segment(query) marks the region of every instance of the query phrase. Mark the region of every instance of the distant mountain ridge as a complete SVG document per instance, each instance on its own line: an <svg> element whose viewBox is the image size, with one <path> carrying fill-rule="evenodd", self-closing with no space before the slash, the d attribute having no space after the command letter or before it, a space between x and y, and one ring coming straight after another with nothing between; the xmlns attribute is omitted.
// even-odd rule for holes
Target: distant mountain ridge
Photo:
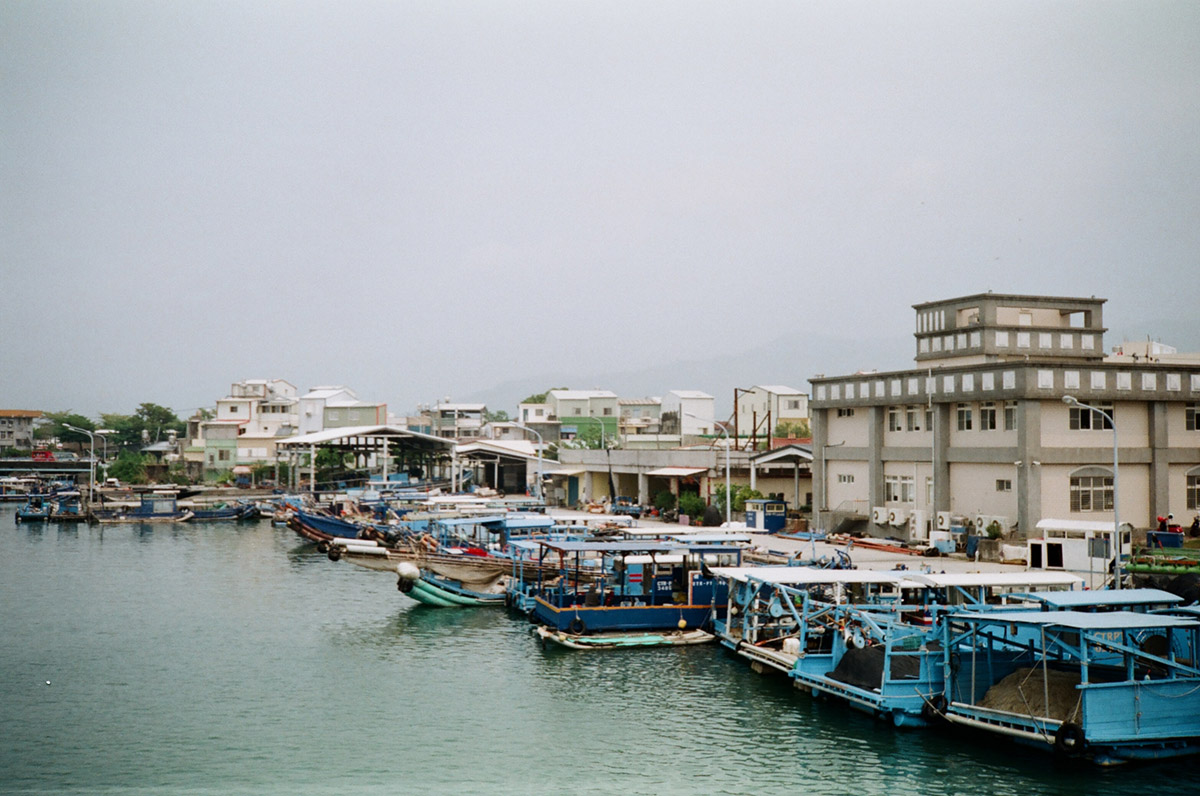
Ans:
<svg viewBox="0 0 1200 796"><path fill-rule="evenodd" d="M740 353L671 362L658 366L627 370L552 370L503 382L465 396L463 400L485 403L491 411L502 409L513 415L519 402L527 396L560 386L576 389L609 389L624 397L661 396L671 389L691 389L704 391L714 396L719 420L732 412L734 386L748 388L757 385L786 385L808 392L808 378L821 374L832 375L867 370L899 370L912 363L912 338L886 340L815 335L781 337Z"/></svg>

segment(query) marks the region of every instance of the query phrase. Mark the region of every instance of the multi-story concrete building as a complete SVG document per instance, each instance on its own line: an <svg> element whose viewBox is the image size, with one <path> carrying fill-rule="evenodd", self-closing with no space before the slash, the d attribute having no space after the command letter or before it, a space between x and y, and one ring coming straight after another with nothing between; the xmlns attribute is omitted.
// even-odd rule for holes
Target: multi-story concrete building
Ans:
<svg viewBox="0 0 1200 796"><path fill-rule="evenodd" d="M547 404L550 414L549 419L559 421L560 439L569 440L586 431L590 427L600 427L605 437L610 440L614 439L617 432L618 406L618 398L615 393L605 390L552 390L547 393Z"/></svg>
<svg viewBox="0 0 1200 796"><path fill-rule="evenodd" d="M795 388L779 385L755 386L748 390L739 389L736 404L735 425L739 438L751 437L760 440L766 440L775 435L776 429L783 425L790 430L801 424L807 424L809 419L808 397L806 393Z"/></svg>
<svg viewBox="0 0 1200 796"><path fill-rule="evenodd" d="M42 411L3 409L0 413L0 449L7 448L13 448L30 451L33 447L33 421L43 416Z"/></svg>
<svg viewBox="0 0 1200 796"><path fill-rule="evenodd" d="M662 396L660 427L663 434L680 435L685 444L691 438L706 436L718 433L715 415L715 400L713 396L698 390L670 390Z"/></svg>
<svg viewBox="0 0 1200 796"><path fill-rule="evenodd" d="M340 386L319 386L311 388L309 392L299 398L299 430L302 435L328 429L385 424L388 416L386 403L362 402L350 388Z"/></svg>
<svg viewBox="0 0 1200 796"><path fill-rule="evenodd" d="M647 397L645 398L619 398L617 402L618 406L618 434L622 437L638 435L654 435L659 433L662 399L658 397Z"/></svg>
<svg viewBox="0 0 1200 796"><path fill-rule="evenodd" d="M444 402L434 406L431 414L433 435L444 438L459 439L479 438L486 421L487 405L480 403L454 403Z"/></svg>
<svg viewBox="0 0 1200 796"><path fill-rule="evenodd" d="M1123 345L1107 358L1104 353L1103 299L1008 295L988 293L916 305L916 368L812 379L814 499L821 524L828 529L844 519L863 519L875 534L923 539L931 528L948 526L955 514L973 525L997 523L1027 535L1042 518L1113 521L1114 495L1121 519L1143 528L1159 515L1195 512L1200 498L1200 356L1180 356L1171 349ZM1102 412L1115 418L1118 461L1114 471L1114 428ZM1068 396L1097 409L1067 405Z"/></svg>
<svg viewBox="0 0 1200 796"><path fill-rule="evenodd" d="M253 465L275 462L277 440L296 435L299 425L297 388L283 379L251 379L232 384L229 395L216 401L216 418L200 424L204 445L204 468L210 475L240 465ZM191 454L196 446L192 443L186 453Z"/></svg>

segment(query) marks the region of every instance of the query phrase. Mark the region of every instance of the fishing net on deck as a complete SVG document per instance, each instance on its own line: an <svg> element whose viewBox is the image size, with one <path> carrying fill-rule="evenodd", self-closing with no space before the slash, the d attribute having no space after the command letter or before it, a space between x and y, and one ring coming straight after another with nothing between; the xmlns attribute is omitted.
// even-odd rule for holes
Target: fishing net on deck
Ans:
<svg viewBox="0 0 1200 796"><path fill-rule="evenodd" d="M849 685L869 690L878 689L882 686L886 649L882 644L861 649L848 649L832 672L827 674L830 678ZM920 662L917 657L894 655L891 660L890 673L893 680L918 678L920 673Z"/></svg>
<svg viewBox="0 0 1200 796"><path fill-rule="evenodd" d="M1077 689L1081 682L1080 676L1076 673L1051 669L1043 671L1041 667L1018 669L991 687L979 702L979 706L1017 714L1052 718L1062 721L1078 721L1080 706L1080 693Z"/></svg>

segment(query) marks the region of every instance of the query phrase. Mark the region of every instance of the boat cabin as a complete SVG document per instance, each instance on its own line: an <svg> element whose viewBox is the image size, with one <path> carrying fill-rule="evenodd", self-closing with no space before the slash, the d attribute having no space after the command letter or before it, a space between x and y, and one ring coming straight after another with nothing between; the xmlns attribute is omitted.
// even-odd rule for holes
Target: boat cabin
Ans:
<svg viewBox="0 0 1200 796"><path fill-rule="evenodd" d="M1027 560L1029 568L1035 570L1061 570L1077 573L1087 578L1088 589L1103 588L1112 580L1120 561L1127 558L1132 554L1132 535L1128 524L1122 524L1119 544L1116 539L1117 533L1112 523L1072 520L1043 519L1037 523L1038 536L1027 541Z"/></svg>

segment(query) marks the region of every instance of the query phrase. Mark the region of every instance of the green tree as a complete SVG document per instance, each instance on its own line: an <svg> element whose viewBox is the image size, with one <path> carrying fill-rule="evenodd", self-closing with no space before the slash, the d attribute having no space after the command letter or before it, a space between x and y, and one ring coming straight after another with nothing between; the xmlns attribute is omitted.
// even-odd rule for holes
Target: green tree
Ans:
<svg viewBox="0 0 1200 796"><path fill-rule="evenodd" d="M774 437L797 438L801 439L811 437L811 430L809 422L804 420L797 421L788 421L779 423L776 428L774 433Z"/></svg>
<svg viewBox="0 0 1200 796"><path fill-rule="evenodd" d="M67 429L67 425L92 431L98 427L93 422L84 416L68 411L58 412L46 412L43 416L43 422L35 432L35 436L39 439L47 439L56 438L65 443L76 443L86 446L89 442L89 437L85 434Z"/></svg>
<svg viewBox="0 0 1200 796"><path fill-rule="evenodd" d="M658 509L660 513L673 510L676 506L677 500L675 495L668 490L664 490L657 493L654 497L654 506Z"/></svg>
<svg viewBox="0 0 1200 796"><path fill-rule="evenodd" d="M547 391L529 396L519 403L526 404L542 404L546 403L549 391L569 389L566 387L555 387L547 390Z"/></svg>
<svg viewBox="0 0 1200 796"><path fill-rule="evenodd" d="M509 422L511 419L506 410L497 410L495 411L489 411L485 412L485 420L488 422Z"/></svg>
<svg viewBox="0 0 1200 796"><path fill-rule="evenodd" d="M168 431L174 431L178 434L184 433L186 429L186 424L178 418L171 409L152 403L141 403L134 416L140 421L142 429L151 444L165 439Z"/></svg>
<svg viewBox="0 0 1200 796"><path fill-rule="evenodd" d="M122 450L115 461L108 468L108 476L118 479L126 483L142 484L147 481L146 470L147 457L130 450Z"/></svg>
<svg viewBox="0 0 1200 796"><path fill-rule="evenodd" d="M689 492L680 493L678 501L680 513L691 518L697 519L701 518L706 507L705 501L698 494Z"/></svg>
<svg viewBox="0 0 1200 796"><path fill-rule="evenodd" d="M732 510L738 512L745 511L745 500L765 497L763 493L746 485L732 484L731 489L733 496ZM719 484L714 491L714 502L724 514L725 508L725 484Z"/></svg>

